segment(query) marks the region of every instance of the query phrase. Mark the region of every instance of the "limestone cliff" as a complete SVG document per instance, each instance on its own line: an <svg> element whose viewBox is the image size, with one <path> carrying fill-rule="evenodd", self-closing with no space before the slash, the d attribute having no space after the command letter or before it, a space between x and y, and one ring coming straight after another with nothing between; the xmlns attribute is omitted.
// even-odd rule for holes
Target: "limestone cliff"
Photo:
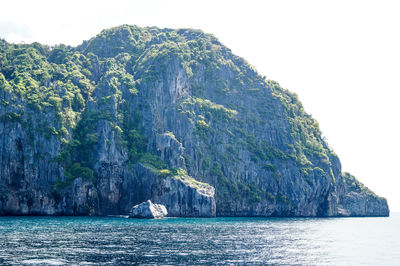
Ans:
<svg viewBox="0 0 400 266"><path fill-rule="evenodd" d="M355 186L349 185L347 175L342 174L339 159L321 136L317 122L305 112L296 95L281 88L278 83L262 78L245 60L236 56L214 37L196 30L184 29L179 30L137 27L124 25L104 31L77 47L60 46L50 47L39 44L10 44L0 39L0 214L90 215L127 214L133 205L149 200L166 206L169 216L343 216L387 216L389 212L386 201L367 190L358 190L362 186L354 179Z"/></svg>

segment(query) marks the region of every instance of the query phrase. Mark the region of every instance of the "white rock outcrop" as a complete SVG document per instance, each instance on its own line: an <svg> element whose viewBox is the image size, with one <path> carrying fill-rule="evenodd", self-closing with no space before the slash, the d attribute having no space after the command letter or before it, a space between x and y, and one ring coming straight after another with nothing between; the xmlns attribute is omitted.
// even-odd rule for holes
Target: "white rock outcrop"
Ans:
<svg viewBox="0 0 400 266"><path fill-rule="evenodd" d="M160 204L155 204L150 201L152 200L147 200L147 201L137 205L133 206L129 214L130 219L131 218L139 218L156 219L163 218L168 214L167 210L164 205Z"/></svg>

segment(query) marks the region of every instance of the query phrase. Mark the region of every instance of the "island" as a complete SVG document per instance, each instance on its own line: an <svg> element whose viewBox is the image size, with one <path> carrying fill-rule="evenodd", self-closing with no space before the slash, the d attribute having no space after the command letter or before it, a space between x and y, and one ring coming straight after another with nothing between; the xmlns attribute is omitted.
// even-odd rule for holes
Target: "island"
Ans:
<svg viewBox="0 0 400 266"><path fill-rule="evenodd" d="M191 29L167 29L123 25L104 30L96 36L75 47L65 45L49 46L38 43L26 44L12 44L0 39L0 215L128 215L134 205L149 201L165 206L167 216L182 217L244 216L271 217L389 216L387 200L376 195L349 173L343 173L339 159L322 135L317 121L306 113L296 94L282 88L278 83L260 75L249 63L222 44L213 35Z"/></svg>

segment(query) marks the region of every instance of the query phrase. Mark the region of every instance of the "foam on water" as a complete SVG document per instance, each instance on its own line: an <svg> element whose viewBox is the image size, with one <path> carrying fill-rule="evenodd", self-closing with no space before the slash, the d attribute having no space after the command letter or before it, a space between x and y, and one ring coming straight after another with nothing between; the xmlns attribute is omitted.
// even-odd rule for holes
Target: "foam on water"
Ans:
<svg viewBox="0 0 400 266"><path fill-rule="evenodd" d="M28 260L24 260L20 262L23 264L29 264L38 265L42 264L47 265L64 265L66 261L54 259L30 259Z"/></svg>

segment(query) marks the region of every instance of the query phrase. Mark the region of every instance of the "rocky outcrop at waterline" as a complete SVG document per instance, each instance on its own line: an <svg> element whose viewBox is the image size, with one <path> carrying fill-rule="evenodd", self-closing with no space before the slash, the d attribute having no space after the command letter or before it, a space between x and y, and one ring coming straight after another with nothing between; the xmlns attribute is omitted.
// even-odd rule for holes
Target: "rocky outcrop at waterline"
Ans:
<svg viewBox="0 0 400 266"><path fill-rule="evenodd" d="M157 219L164 218L168 213L164 205L158 204L154 204L149 200L147 201L139 204L132 207L131 211L129 213L129 218L133 218Z"/></svg>
<svg viewBox="0 0 400 266"><path fill-rule="evenodd" d="M217 216L292 216L388 215L388 208L385 200L366 190L360 191L347 184L338 158L322 137L318 124L303 108L296 95L280 87L277 83L259 75L245 60L236 56L213 36L196 30L145 28L124 25L104 31L77 47L63 46L49 47L38 43L28 44L10 44L0 39L0 214L81 215L113 215L128 214L132 206L150 199L154 203L165 205L170 216L208 217Z"/></svg>
<svg viewBox="0 0 400 266"><path fill-rule="evenodd" d="M355 177L348 173L344 173L343 177L345 185L345 192L340 202L338 214L340 216L389 216L389 209L387 205L386 199L378 196L358 181L357 181Z"/></svg>
<svg viewBox="0 0 400 266"><path fill-rule="evenodd" d="M216 207L214 195L215 191L213 187L206 183L202 183L187 175L186 171L180 170L173 176L160 176L158 170L154 169L150 166L139 164L137 167L137 176L141 177L140 184L138 189L144 198L151 198L153 202L165 205L168 211L168 216L175 217L216 217Z"/></svg>

